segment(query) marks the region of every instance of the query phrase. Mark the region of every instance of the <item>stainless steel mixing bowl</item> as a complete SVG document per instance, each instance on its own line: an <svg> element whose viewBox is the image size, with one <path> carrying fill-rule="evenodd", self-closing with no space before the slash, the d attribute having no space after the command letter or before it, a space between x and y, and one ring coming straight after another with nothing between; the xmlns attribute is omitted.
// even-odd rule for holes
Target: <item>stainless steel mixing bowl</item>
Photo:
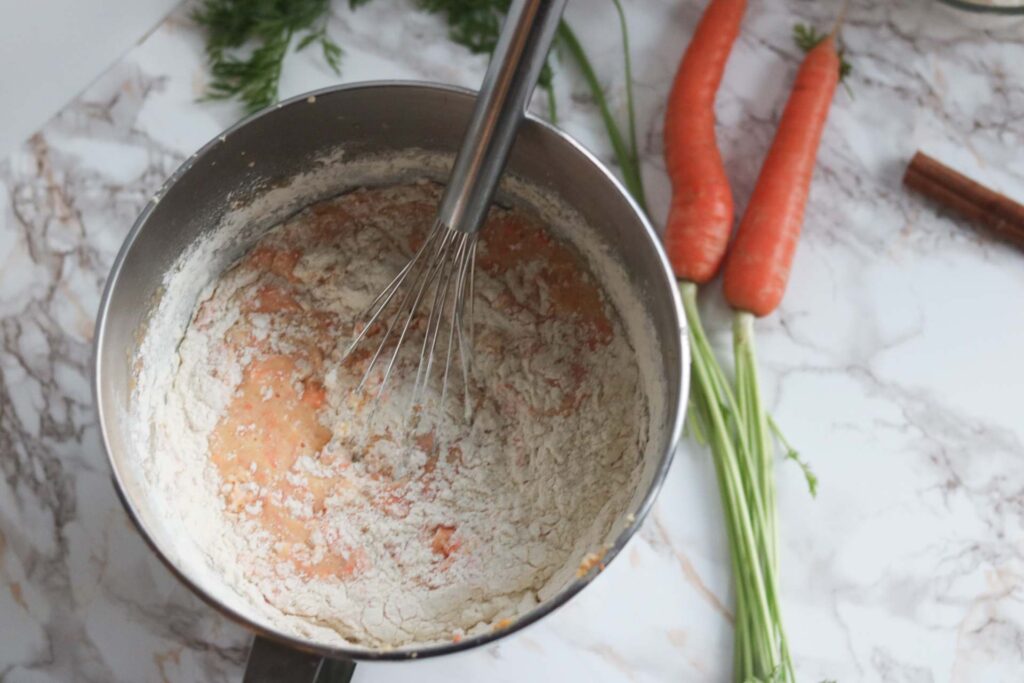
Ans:
<svg viewBox="0 0 1024 683"><path fill-rule="evenodd" d="M135 358L149 315L163 294L164 277L188 248L213 230L225 230L223 218L239 206L252 203L341 148L345 162L415 149L448 154L457 148L472 109L473 93L438 85L386 82L348 85L305 94L246 119L206 145L175 172L137 220L121 248L106 285L96 326L94 390L104 442L122 502L141 533L174 574L209 604L257 634L246 681L323 679L345 680L351 674L352 660L393 660L439 655L474 648L520 629L562 605L594 578L598 570L587 573L516 621L510 628L450 643L385 651L335 645L285 634L254 611L247 610L227 588L199 574L174 551L175 542L155 509L128 430ZM554 127L530 116L523 124L509 162L508 172L550 192L581 215L590 233L622 267L642 302L658 352L653 360L662 380L650 398L655 407L649 430L650 445L631 507L603 560L606 564L620 551L644 518L666 473L681 430L687 394L688 358L684 321L673 275L652 226L611 173L578 143ZM233 252L221 255L224 266L258 237L258 230L241 231ZM356 179L347 177L342 164L328 195L351 189ZM271 210L262 227L270 227L275 215Z"/></svg>

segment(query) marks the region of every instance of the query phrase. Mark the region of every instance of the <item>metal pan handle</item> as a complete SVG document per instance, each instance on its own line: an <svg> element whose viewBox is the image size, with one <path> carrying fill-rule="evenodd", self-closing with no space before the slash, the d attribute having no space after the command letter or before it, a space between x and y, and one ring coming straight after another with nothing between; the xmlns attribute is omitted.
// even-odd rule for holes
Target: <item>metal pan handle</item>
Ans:
<svg viewBox="0 0 1024 683"><path fill-rule="evenodd" d="M356 666L354 661L327 658L320 655L297 650L260 636L255 636L249 654L242 683L350 683Z"/></svg>

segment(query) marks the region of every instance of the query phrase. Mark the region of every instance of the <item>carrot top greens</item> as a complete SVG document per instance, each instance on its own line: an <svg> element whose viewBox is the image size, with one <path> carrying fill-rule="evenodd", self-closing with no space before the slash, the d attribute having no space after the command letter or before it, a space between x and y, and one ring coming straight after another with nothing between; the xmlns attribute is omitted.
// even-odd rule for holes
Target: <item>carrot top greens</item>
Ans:
<svg viewBox="0 0 1024 683"><path fill-rule="evenodd" d="M828 34L820 33L812 26L801 23L796 23L793 28L793 39L796 45L805 53L810 51L826 38ZM845 49L840 49L838 53L840 60L839 75L842 82L852 71L852 64L845 57Z"/></svg>
<svg viewBox="0 0 1024 683"><path fill-rule="evenodd" d="M206 31L206 51L212 77L205 96L211 99L237 99L249 113L266 107L277 101L282 65L294 41L296 52L314 44L320 46L324 60L333 71L340 74L343 48L328 35L327 24L331 9L331 0L203 0L191 17ZM631 68L625 15L618 0L613 0L622 34L626 80L627 136L623 134L613 115L599 78L582 44L566 22L561 23L555 42L580 71L600 112L627 189L643 207L644 199L635 129ZM448 26L450 39L474 53L491 53L495 47L510 0L415 0L421 10L443 17ZM553 84L554 74L550 57L537 82L547 95L548 115L552 122L557 122L557 99ZM348 8L356 10L372 0L347 0Z"/></svg>
<svg viewBox="0 0 1024 683"><path fill-rule="evenodd" d="M206 0L192 14L193 20L207 30L206 51L212 77L206 96L212 99L239 99L250 112L266 107L276 101L283 61L293 39L302 33L295 50L301 50L315 43L320 45L324 59L335 72L339 72L342 49L326 34L326 16L331 0Z"/></svg>

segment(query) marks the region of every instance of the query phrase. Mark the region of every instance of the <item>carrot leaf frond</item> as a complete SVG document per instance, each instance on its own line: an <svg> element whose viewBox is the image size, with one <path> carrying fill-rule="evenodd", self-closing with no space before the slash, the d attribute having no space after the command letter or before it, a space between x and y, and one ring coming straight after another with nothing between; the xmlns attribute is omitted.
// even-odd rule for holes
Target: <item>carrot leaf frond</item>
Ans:
<svg viewBox="0 0 1024 683"><path fill-rule="evenodd" d="M796 45L805 53L810 51L826 38L828 34L820 33L812 26L801 23L796 23L793 28L793 38ZM845 48L840 48L838 52L840 63L839 71L840 81L844 81L847 76L852 72L852 64L845 58Z"/></svg>
<svg viewBox="0 0 1024 683"><path fill-rule="evenodd" d="M796 23L793 28L793 39L797 46L804 52L808 52L820 43L826 37L825 34L820 33L812 26L801 23Z"/></svg>
<svg viewBox="0 0 1024 683"><path fill-rule="evenodd" d="M328 36L326 25L330 10L330 0L202 0L191 13L193 19L206 33L206 54L211 77L203 99L238 99L251 112L272 104L277 98L282 65L294 37L300 37L295 50L301 50L313 44L320 44L326 63L335 71L339 71L342 48Z"/></svg>

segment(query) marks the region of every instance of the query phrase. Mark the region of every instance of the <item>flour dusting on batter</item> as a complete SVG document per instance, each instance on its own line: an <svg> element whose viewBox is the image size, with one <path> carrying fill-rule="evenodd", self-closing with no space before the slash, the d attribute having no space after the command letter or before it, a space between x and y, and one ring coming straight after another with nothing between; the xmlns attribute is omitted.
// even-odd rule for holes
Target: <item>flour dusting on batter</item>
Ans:
<svg viewBox="0 0 1024 683"><path fill-rule="evenodd" d="M210 566L240 592L299 635L333 633L346 642L379 648L452 640L485 631L519 616L552 594L607 534L634 494L646 441L648 409L635 354L604 293L573 250L551 236L539 221L519 211L493 210L482 233L477 265L470 422L464 420L460 380L441 407L436 394L414 429L408 429L408 402L419 346L409 343L367 428L374 392L353 392L376 345L372 340L343 361L342 354L364 309L409 258L432 222L439 194L436 185L425 183L357 191L310 207L274 229L205 290L163 385L138 386L149 399L140 400L154 466L148 471L161 491L176 490L181 505L209 504L205 520L182 513Z"/></svg>

